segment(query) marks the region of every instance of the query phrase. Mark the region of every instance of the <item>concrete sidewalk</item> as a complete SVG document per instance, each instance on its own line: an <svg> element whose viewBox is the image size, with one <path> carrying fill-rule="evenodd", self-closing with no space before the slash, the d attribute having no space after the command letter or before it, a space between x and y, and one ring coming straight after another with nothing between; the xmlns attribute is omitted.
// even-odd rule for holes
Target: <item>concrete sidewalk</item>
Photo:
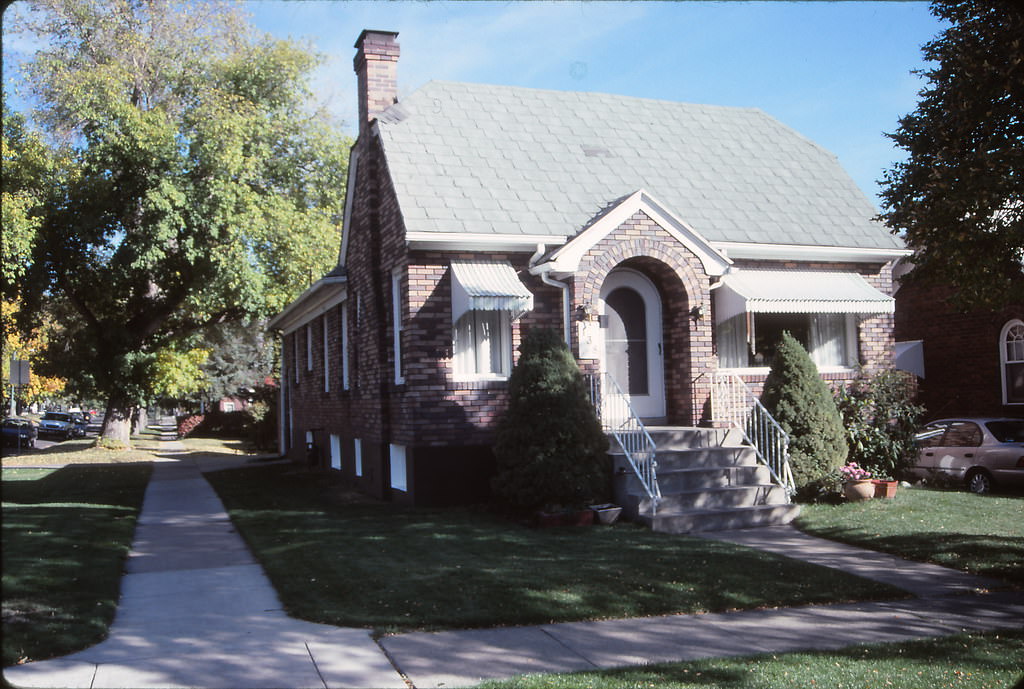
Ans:
<svg viewBox="0 0 1024 689"><path fill-rule="evenodd" d="M917 597L908 600L605 621L387 636L375 643L367 630L338 628L295 620L285 615L273 588L232 525L202 472L244 463L246 458L196 460L178 452L179 443L166 443L166 457L154 466L122 584L122 596L109 638L97 646L66 657L5 669L5 680L18 687L105 689L114 687L287 688L361 687L365 688L467 686L489 679L539 672L565 672L766 652L838 648L867 641L896 641L958 633L1024 626L1024 592L992 592L1005 584L809 537L790 527L766 528L706 535L784 554L906 588Z"/></svg>
<svg viewBox="0 0 1024 689"><path fill-rule="evenodd" d="M231 523L221 503L193 459L170 459L155 463L124 575L118 609L107 640L89 649L62 658L4 669L5 680L16 686L95 688L198 687L211 689L360 687L403 688L407 686L367 630L338 628L295 620L286 615L272 586ZM231 461L213 460L206 468L227 468ZM163 446L168 454L182 448L174 442Z"/></svg>

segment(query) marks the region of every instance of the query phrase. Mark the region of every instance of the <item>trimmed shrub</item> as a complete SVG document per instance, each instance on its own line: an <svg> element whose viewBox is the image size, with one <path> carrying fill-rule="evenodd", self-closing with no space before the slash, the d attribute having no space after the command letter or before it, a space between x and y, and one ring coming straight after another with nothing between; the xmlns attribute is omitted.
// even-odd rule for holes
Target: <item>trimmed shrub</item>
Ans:
<svg viewBox="0 0 1024 689"><path fill-rule="evenodd" d="M848 451L845 431L830 388L819 376L817 368L804 348L790 333L784 332L767 377L761 399L762 403L790 436L790 459L798 496L812 499L833 491L837 485L839 469L846 460Z"/></svg>
<svg viewBox="0 0 1024 689"><path fill-rule="evenodd" d="M178 438L185 438L194 432L203 422L205 417L202 415L195 414L179 418L178 423Z"/></svg>
<svg viewBox="0 0 1024 689"><path fill-rule="evenodd" d="M914 437L925 411L923 407L913 403L910 398L910 384L903 373L887 369L872 376L862 370L856 380L837 391L835 398L846 432L850 459L871 472L874 478L897 479L914 464L917 456L917 446Z"/></svg>
<svg viewBox="0 0 1024 689"><path fill-rule="evenodd" d="M509 407L499 423L494 451L497 472L491 482L495 495L517 510L575 508L594 502L605 502L610 493L611 467L607 454L608 442L589 399L588 388L570 351L555 330L533 329L526 334L520 347L520 358L509 379Z"/></svg>

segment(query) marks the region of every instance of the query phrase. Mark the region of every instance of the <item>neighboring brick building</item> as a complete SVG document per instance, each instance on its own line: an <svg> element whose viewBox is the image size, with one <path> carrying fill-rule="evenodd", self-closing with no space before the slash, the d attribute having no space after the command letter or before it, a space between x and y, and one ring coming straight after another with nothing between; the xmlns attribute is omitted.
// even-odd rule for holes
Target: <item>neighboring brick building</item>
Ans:
<svg viewBox="0 0 1024 689"><path fill-rule="evenodd" d="M1009 304L996 311L962 310L951 299L954 291L951 287L926 285L914 279L914 272L909 272L896 294L895 338L902 344L917 344L920 402L926 407L928 420L950 417L1024 417L1024 303Z"/></svg>
<svg viewBox="0 0 1024 689"><path fill-rule="evenodd" d="M585 372L609 371L627 391L642 417L679 426L706 423L711 374L726 368L755 383L763 379L777 336L788 328L806 343L826 377L851 377L854 366L891 367L892 335L891 261L908 253L873 217L876 211L829 153L758 110L684 104L596 94L432 82L397 102L397 33L364 31L356 44L361 129L351 157L339 265L272 321L282 337L282 451L301 461L312 439L328 462L372 495L420 504L469 501L487 496L494 426L507 402L507 381L523 331L537 326L562 330Z"/></svg>

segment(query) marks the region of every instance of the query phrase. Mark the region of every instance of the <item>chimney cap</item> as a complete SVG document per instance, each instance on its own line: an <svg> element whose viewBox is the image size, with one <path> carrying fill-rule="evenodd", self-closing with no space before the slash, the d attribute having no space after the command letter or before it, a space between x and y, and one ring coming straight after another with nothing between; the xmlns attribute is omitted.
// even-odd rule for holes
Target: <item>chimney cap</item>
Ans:
<svg viewBox="0 0 1024 689"><path fill-rule="evenodd" d="M364 29L358 37L353 47L356 48L360 48L368 34L374 34L388 36L393 39L399 35L399 32L395 31L388 31L378 30Z"/></svg>

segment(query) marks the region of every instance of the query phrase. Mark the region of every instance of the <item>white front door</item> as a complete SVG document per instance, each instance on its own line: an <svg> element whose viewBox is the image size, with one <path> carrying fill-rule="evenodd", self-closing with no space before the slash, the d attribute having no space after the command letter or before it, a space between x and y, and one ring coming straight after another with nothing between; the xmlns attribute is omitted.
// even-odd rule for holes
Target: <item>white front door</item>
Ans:
<svg viewBox="0 0 1024 689"><path fill-rule="evenodd" d="M654 284L641 273L628 269L617 269L608 275L601 290L600 312L604 342L604 356L601 369L612 376L627 395L634 410L642 418L657 418L666 416L662 347L661 306L660 296Z"/></svg>

